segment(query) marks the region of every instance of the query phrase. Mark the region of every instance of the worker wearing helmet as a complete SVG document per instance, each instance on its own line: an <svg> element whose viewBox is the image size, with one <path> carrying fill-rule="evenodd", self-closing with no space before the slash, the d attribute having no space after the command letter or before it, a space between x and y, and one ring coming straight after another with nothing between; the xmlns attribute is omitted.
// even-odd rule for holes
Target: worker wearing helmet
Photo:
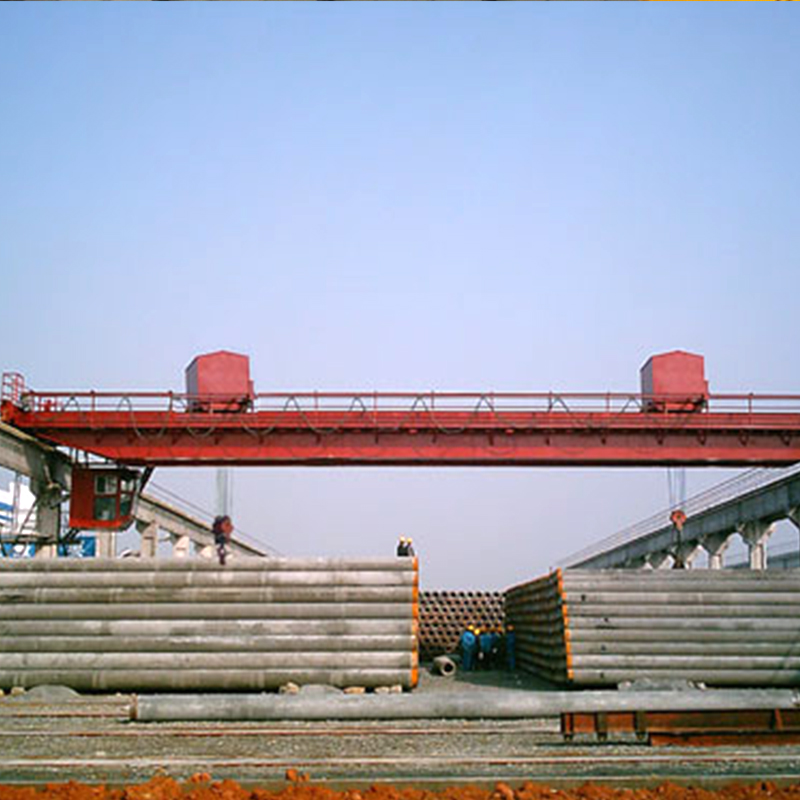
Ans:
<svg viewBox="0 0 800 800"><path fill-rule="evenodd" d="M490 668L495 669L501 664L502 658L501 658L504 645L501 628L498 626L491 629L490 634L491 634L489 660L488 661Z"/></svg>
<svg viewBox="0 0 800 800"><path fill-rule="evenodd" d="M491 656L493 637L491 630L487 629L481 631L478 636L478 662L481 668L485 670L490 668L491 664Z"/></svg>
<svg viewBox="0 0 800 800"><path fill-rule="evenodd" d="M398 557L413 557L415 554L413 547L413 539L401 536L399 540L396 553Z"/></svg>
<svg viewBox="0 0 800 800"><path fill-rule="evenodd" d="M461 666L464 671L472 671L474 668L478 642L474 627L471 623L461 635L459 643L461 655Z"/></svg>
<svg viewBox="0 0 800 800"><path fill-rule="evenodd" d="M413 550L411 546L412 539L402 536L401 536L398 542L397 549L396 553L398 557L408 557L409 555L413 555ZM409 552L410 549L412 552Z"/></svg>
<svg viewBox="0 0 800 800"><path fill-rule="evenodd" d="M505 640L505 647L506 665L508 670L514 670L516 667L516 654L515 650L516 646L516 633L513 624L508 624L506 627Z"/></svg>

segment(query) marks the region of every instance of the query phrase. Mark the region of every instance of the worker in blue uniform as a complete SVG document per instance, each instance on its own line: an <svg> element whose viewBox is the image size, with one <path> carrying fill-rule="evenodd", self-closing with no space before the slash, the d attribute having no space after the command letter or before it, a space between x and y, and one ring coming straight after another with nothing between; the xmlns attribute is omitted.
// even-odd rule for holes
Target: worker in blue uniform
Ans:
<svg viewBox="0 0 800 800"><path fill-rule="evenodd" d="M515 670L516 666L516 654L515 650L516 646L516 634L513 624L508 624L506 627L505 640L505 646L506 666L508 670Z"/></svg>
<svg viewBox="0 0 800 800"><path fill-rule="evenodd" d="M496 669L500 667L504 660L502 655L504 647L504 643L502 634L502 630L499 626L491 630L491 642L489 658L489 668Z"/></svg>
<svg viewBox="0 0 800 800"><path fill-rule="evenodd" d="M485 670L490 668L491 654L493 639L493 635L491 631L487 629L480 632L478 638L478 661L481 668Z"/></svg>
<svg viewBox="0 0 800 800"><path fill-rule="evenodd" d="M459 643L461 655L461 666L464 671L471 671L474 669L478 646L478 642L474 627L470 624L464 632L462 632Z"/></svg>

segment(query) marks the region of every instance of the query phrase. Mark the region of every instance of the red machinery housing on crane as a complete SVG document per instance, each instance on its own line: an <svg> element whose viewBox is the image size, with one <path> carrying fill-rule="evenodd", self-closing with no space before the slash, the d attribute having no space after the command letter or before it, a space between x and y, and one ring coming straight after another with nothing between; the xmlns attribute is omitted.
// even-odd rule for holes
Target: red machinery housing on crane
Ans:
<svg viewBox="0 0 800 800"><path fill-rule="evenodd" d="M254 393L247 356L223 351L197 356L186 370L186 393L37 392L26 389L22 376L7 373L3 379L2 420L47 442L97 456L129 471L119 478L114 500L117 517L97 520L100 513L111 514L111 483L79 477L74 487L72 505L84 511L74 520L82 527L105 527L129 520L130 468L183 465L349 466L783 466L800 461L800 395L709 394L702 356L679 351L652 356L642 369L640 393L560 393L350 392Z"/></svg>
<svg viewBox="0 0 800 800"><path fill-rule="evenodd" d="M218 351L213 353L198 355L185 370L188 409L193 412L230 412L247 410L252 404L255 395L249 369L249 356L226 351Z"/></svg>
<svg viewBox="0 0 800 800"><path fill-rule="evenodd" d="M703 356L681 351L672 352L651 356L640 370L641 390L644 401L644 410L652 412L665 411L671 413L702 410L707 404L709 395L708 384L704 372L704 360Z"/></svg>

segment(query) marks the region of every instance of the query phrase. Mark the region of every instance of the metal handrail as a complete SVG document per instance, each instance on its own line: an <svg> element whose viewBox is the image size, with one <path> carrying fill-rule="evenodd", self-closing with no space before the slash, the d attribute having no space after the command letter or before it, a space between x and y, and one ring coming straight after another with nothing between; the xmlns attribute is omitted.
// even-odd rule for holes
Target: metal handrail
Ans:
<svg viewBox="0 0 800 800"><path fill-rule="evenodd" d="M2 400L11 402L15 404L19 404L25 392L25 382L24 378L20 373L14 372L4 372L2 376L2 386L0 390L0 396Z"/></svg>
<svg viewBox="0 0 800 800"><path fill-rule="evenodd" d="M453 412L468 412L486 417L503 412L560 415L589 413L596 414L639 416L646 413L671 419L679 416L733 413L750 415L800 413L800 395L711 394L698 408L691 407L693 400L683 395L645 395L634 393L464 392L344 391L310 392L271 392L257 394L238 411L228 413L281 412L321 413L335 411L355 415L379 412L402 412L420 415ZM15 395L5 387L7 372L4 376L4 400L34 413L55 414L71 411L94 412L114 411L190 413L206 404L239 404L243 398L229 394L190 395L173 392L100 392L22 391Z"/></svg>

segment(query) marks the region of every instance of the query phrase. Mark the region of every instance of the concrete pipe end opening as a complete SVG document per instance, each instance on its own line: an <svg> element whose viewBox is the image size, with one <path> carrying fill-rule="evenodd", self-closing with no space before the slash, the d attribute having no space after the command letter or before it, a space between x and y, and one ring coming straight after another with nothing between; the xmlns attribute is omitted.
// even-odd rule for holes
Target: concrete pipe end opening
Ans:
<svg viewBox="0 0 800 800"><path fill-rule="evenodd" d="M453 677L456 673L457 670L455 662L447 656L437 656L433 661L434 673L447 677Z"/></svg>

